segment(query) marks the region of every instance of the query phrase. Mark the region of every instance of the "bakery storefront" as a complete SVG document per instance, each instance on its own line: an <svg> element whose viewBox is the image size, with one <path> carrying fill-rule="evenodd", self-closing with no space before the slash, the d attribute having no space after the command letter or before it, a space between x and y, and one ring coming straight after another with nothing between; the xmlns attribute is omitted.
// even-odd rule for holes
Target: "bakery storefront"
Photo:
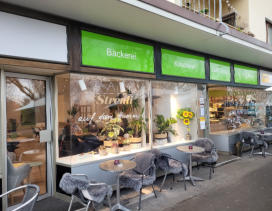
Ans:
<svg viewBox="0 0 272 211"><path fill-rule="evenodd" d="M56 24L31 18L0 12L2 25L15 26L19 23L23 26L19 31L14 27L4 32L9 32L4 38L13 38L13 51L11 53L12 45L3 45L10 41L3 41L0 51L1 76L1 117L2 115L0 151L1 158L0 173L3 193L7 190L7 156L11 161L14 168L27 163L31 163L30 182L40 185L42 198L61 192L58 185L62 175L66 172L86 174L94 180L114 184L116 180L110 172L103 171L98 167L101 162L112 159L130 159L137 153L157 148L180 160L186 161L187 155L176 150L176 146L189 144L201 137L210 137L215 143L218 151L234 153L234 147L239 138L239 132L245 130L257 130L263 127L270 127L272 123L272 98L271 93L272 79L271 72L262 70L262 68L148 40L97 27L81 24L72 24L67 20L62 20L61 24ZM17 34L25 35L25 42L30 43L27 48L20 46L21 41L12 36ZM33 27L34 33L30 30L21 30Z"/></svg>
<svg viewBox="0 0 272 211"><path fill-rule="evenodd" d="M154 46L127 40L83 30L81 31L82 65L112 69L121 69L125 72L140 72L153 77L154 79L119 76L113 76L79 73L60 74L56 76L58 119L58 141L55 146L56 148L57 182L64 171L69 171L76 173L85 173L94 178L112 183L116 180L98 168L99 163L107 159L130 158L137 152L147 151L155 147L168 152L180 159L181 153L176 152L175 147L179 145L190 143L199 137L204 136L206 127L205 123L206 85L194 83L179 82L160 80L155 80L154 73ZM205 60L202 56L161 48L162 73L174 78L178 76L201 79L205 79Z"/></svg>

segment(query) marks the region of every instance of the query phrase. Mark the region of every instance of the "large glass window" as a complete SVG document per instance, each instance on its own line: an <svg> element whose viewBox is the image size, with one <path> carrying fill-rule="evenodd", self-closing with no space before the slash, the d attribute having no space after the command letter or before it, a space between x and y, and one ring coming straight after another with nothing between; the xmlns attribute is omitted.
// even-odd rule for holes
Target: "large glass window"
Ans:
<svg viewBox="0 0 272 211"><path fill-rule="evenodd" d="M59 132L59 142L58 149L59 157L67 157L76 156L83 157L89 160L95 160L114 155L135 152L150 146L148 130L149 108L149 81L141 80L120 78L100 76L77 74L62 75L57 77L58 89L58 110Z"/></svg>
<svg viewBox="0 0 272 211"><path fill-rule="evenodd" d="M205 114L204 109L204 105L205 101L202 95L202 91L199 92L198 85L194 84L184 83L167 82L159 81L152 81L152 107L153 123L154 145L164 145L172 143L176 143L181 142L187 140L192 140L197 138L199 133L199 103L203 104L203 110L202 115L204 119Z"/></svg>
<svg viewBox="0 0 272 211"><path fill-rule="evenodd" d="M216 86L212 86L208 88L209 98L210 107L209 105L210 117L210 132L213 133L232 132L238 130L250 129L254 129L266 126L271 126L272 116L272 97L271 93L264 90L259 89L241 88L236 87Z"/></svg>

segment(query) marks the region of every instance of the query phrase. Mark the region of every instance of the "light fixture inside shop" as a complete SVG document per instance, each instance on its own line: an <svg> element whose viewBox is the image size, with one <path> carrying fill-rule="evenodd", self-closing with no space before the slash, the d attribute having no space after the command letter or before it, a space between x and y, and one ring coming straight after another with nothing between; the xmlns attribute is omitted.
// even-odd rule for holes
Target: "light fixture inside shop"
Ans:
<svg viewBox="0 0 272 211"><path fill-rule="evenodd" d="M78 81L79 83L79 84L81 91L83 91L87 90L87 88L84 80L82 79Z"/></svg>
<svg viewBox="0 0 272 211"><path fill-rule="evenodd" d="M270 88L266 88L265 91L272 91L272 87L268 87Z"/></svg>
<svg viewBox="0 0 272 211"><path fill-rule="evenodd" d="M121 93L127 92L126 91L125 87L124 82L119 82L120 90Z"/></svg>

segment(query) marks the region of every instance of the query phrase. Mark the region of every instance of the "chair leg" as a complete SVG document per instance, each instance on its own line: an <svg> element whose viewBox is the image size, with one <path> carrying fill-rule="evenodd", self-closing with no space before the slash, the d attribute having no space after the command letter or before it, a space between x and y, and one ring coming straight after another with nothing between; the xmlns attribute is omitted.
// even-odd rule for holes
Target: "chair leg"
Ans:
<svg viewBox="0 0 272 211"><path fill-rule="evenodd" d="M242 141L241 152L241 158L242 156L244 145L244 143Z"/></svg>
<svg viewBox="0 0 272 211"><path fill-rule="evenodd" d="M74 199L74 195L72 195L71 200L69 206L68 211L71 211L72 205Z"/></svg>
<svg viewBox="0 0 272 211"><path fill-rule="evenodd" d="M185 175L186 174L182 173L183 175L183 179L185 192L187 189L186 184L186 180Z"/></svg>
<svg viewBox="0 0 272 211"><path fill-rule="evenodd" d="M89 209L89 207L91 203L91 201L88 201L88 203L86 207L86 211L90 210Z"/></svg>
<svg viewBox="0 0 272 211"><path fill-rule="evenodd" d="M168 172L165 172L165 175L162 183L160 188L160 192L161 192L165 182Z"/></svg>
<svg viewBox="0 0 272 211"><path fill-rule="evenodd" d="M138 209L139 210L141 210L141 199L142 191L142 187L140 190L139 196Z"/></svg>
<svg viewBox="0 0 272 211"><path fill-rule="evenodd" d="M254 156L253 155L254 147L254 145L252 145L251 154L250 152L250 157Z"/></svg>
<svg viewBox="0 0 272 211"><path fill-rule="evenodd" d="M152 183L153 194L154 192L155 198L157 198L156 191L155 193L154 185Z"/></svg>
<svg viewBox="0 0 272 211"><path fill-rule="evenodd" d="M170 188L172 191L175 181L175 174L173 174L171 187Z"/></svg>
<svg viewBox="0 0 272 211"><path fill-rule="evenodd" d="M210 165L210 171L209 176L209 180L211 180L212 176L212 165Z"/></svg>
<svg viewBox="0 0 272 211"><path fill-rule="evenodd" d="M111 196L107 195L108 204L110 211L112 210L111 201L110 197Z"/></svg>

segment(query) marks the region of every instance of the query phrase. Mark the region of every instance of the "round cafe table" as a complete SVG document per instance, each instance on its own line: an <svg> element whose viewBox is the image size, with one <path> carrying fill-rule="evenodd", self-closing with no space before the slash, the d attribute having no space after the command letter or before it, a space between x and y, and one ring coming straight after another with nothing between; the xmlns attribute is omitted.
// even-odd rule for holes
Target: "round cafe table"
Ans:
<svg viewBox="0 0 272 211"><path fill-rule="evenodd" d="M192 146L192 150L191 148L190 150L188 145L184 145L186 146L179 146L175 148L178 150L184 152L187 154L189 154L189 176L187 176L186 175L185 180L187 180L191 181L192 185L196 186L195 185L195 181L203 181L204 179L197 177L193 176L192 173L192 154L199 153L201 153L205 151L205 149L201 147L196 146Z"/></svg>
<svg viewBox="0 0 272 211"><path fill-rule="evenodd" d="M129 160L119 160L120 164L116 165L114 164L114 160L107 160L109 161L101 162L99 166L102 170L107 171L114 173L117 173L117 180L116 184L117 184L116 190L117 194L117 204L112 207L112 211L119 210L129 211L130 210L120 204L120 184L119 182L120 174L124 171L132 169L136 167L136 162Z"/></svg>

